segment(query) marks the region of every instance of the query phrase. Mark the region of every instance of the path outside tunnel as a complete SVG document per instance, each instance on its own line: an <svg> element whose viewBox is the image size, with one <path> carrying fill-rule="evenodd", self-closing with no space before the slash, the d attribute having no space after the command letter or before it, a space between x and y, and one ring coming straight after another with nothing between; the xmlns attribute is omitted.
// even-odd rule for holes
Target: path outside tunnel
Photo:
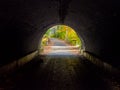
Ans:
<svg viewBox="0 0 120 90"><path fill-rule="evenodd" d="M79 47L77 46L73 46L69 44L64 40L62 40L55 38L51 38L48 40L50 40L47 46L44 46L44 49L43 54L50 55L69 55L67 54L71 55L75 54L73 55L77 54L75 55L79 54L80 50L79 52Z"/></svg>
<svg viewBox="0 0 120 90"><path fill-rule="evenodd" d="M53 42L53 46L67 46L67 43L63 40L62 40L55 38L50 38L50 41Z"/></svg>
<svg viewBox="0 0 120 90"><path fill-rule="evenodd" d="M65 51L62 55L61 53L56 55L52 52L42 56L40 55L35 58L30 62L17 71L8 78L8 80L9 82L4 83L3 81L1 86L0 87L5 88L2 90L114 90L110 82L106 81L106 78L104 74L101 74L101 71L94 65L89 61L82 57L82 56L69 52L68 51L66 55L64 55ZM57 42L56 44L63 45L63 43L61 43ZM57 40L53 39L56 41L59 41ZM116 88L115 90L117 90Z"/></svg>

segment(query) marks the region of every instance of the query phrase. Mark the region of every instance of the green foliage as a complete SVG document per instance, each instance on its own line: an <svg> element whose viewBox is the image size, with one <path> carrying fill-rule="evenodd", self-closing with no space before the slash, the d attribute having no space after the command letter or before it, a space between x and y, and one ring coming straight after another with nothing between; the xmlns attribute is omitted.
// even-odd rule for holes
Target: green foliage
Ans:
<svg viewBox="0 0 120 90"><path fill-rule="evenodd" d="M58 25L56 26L55 26L49 29L48 30L45 34L42 40L42 44L45 45L46 45L47 39L50 38L56 38L64 40L67 40L65 41L72 45L76 45L80 47L81 47L81 41L77 34L76 33L73 29L67 26L63 25Z"/></svg>

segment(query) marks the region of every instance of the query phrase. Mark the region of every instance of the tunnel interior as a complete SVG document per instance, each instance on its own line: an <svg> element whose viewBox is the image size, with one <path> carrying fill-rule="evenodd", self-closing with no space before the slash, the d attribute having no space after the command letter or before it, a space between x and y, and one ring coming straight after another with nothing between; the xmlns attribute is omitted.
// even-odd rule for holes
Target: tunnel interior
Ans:
<svg viewBox="0 0 120 90"><path fill-rule="evenodd" d="M26 88L30 90L90 90L115 90L120 88L120 63L119 56L120 58L119 51L120 47L119 43L120 39L120 30L119 32L120 27L119 23L120 13L120 0L0 0L0 60L0 89L5 90L26 90ZM40 50L41 44L42 39L47 30L56 25L65 25L70 27L75 30L82 43L80 55L75 56L59 57L50 57L52 56L47 57L39 54Z"/></svg>
<svg viewBox="0 0 120 90"><path fill-rule="evenodd" d="M95 56L101 58L101 60L110 64L115 67L120 68L119 63L120 65L118 50L119 52L119 43L118 45L119 39L119 20L120 11L119 13L120 5L119 7L120 2L117 0L97 0L99 1L91 0L41 0L43 1L37 0L29 0L31 1L19 0L15 1L15 0L4 0L0 1L0 14L1 12L0 18L1 22L0 27L0 38L1 44L0 51L1 49L0 62L0 66L2 66L12 62L37 50L38 50L38 46L39 44L40 38L42 38L44 33L46 32L47 28L57 24L64 24L69 26L75 29L77 33L81 36L84 41L85 45L85 51L90 53Z"/></svg>

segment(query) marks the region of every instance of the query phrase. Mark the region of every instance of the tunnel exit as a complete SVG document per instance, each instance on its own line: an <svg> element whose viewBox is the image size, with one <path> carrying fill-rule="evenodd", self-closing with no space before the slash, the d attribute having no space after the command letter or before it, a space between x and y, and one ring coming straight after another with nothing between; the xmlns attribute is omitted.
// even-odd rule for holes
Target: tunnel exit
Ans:
<svg viewBox="0 0 120 90"><path fill-rule="evenodd" d="M40 45L41 43L40 48L40 54L53 55L75 55L80 54L80 51L82 46L82 42L80 38L75 31L75 30L68 26L64 25L56 25L48 29L46 33L43 35Z"/></svg>

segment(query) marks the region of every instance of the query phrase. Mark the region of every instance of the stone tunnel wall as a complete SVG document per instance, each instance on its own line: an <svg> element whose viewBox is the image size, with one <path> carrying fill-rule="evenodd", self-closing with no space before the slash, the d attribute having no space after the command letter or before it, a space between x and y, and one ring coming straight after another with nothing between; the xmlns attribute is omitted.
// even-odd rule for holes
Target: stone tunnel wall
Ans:
<svg viewBox="0 0 120 90"><path fill-rule="evenodd" d="M82 38L84 42L85 46L85 51L86 51L97 57L102 58L102 60L116 67L120 68L119 66L120 62L118 58L119 58L119 53L116 52L119 51L119 23L118 19L120 14L119 11L120 7L119 4L120 4L118 0L105 0L107 1L101 0L96 1L94 0L70 0L69 4L67 0L62 1L62 3L60 7L59 0L29 0L31 1L17 0L18 1L13 0L9 1L10 0L3 0L5 1L0 1L0 24L0 38L1 44L0 50L1 54L0 59L0 66L2 66L15 60L17 60L22 57L27 55L28 54L37 50L39 42L44 33L47 29L49 27L56 24L61 24L61 23L69 26L76 30L76 31ZM59 8L62 6L61 10Z"/></svg>

